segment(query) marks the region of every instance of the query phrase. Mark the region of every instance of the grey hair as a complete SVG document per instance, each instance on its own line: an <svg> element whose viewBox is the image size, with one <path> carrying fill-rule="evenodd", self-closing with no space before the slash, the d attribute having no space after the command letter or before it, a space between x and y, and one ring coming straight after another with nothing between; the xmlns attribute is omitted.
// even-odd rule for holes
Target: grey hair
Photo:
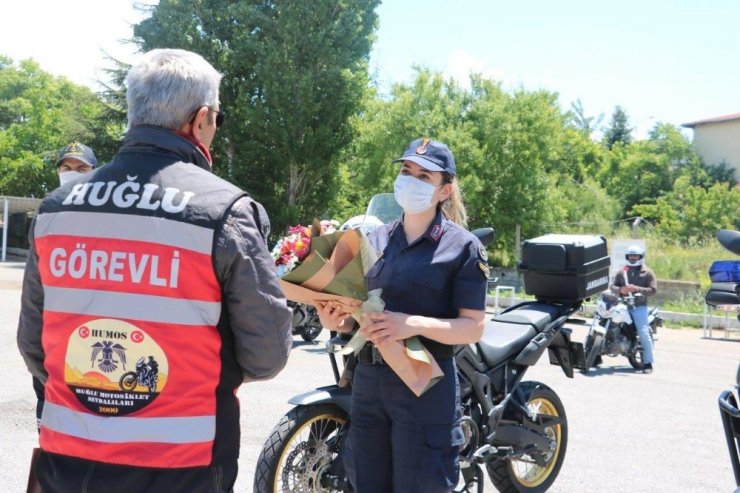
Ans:
<svg viewBox="0 0 740 493"><path fill-rule="evenodd" d="M189 51L178 49L154 49L144 54L140 60L131 68L126 77L128 114L129 127L146 124L177 130L190 121L198 109L203 106L216 107L219 101L219 86L222 75L200 55Z"/></svg>

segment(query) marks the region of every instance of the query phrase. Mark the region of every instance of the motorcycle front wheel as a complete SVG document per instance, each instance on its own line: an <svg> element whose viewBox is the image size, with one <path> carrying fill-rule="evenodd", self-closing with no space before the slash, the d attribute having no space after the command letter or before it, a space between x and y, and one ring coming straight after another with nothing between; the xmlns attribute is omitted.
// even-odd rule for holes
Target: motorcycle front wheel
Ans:
<svg viewBox="0 0 740 493"><path fill-rule="evenodd" d="M640 370L644 369L644 365L643 361L644 357L644 352L642 348L639 348L637 351L627 356L629 362L632 367L636 370Z"/></svg>
<svg viewBox="0 0 740 493"><path fill-rule="evenodd" d="M127 391L132 391L136 388L137 382L137 376L135 372L131 371L124 373L121 377L119 381L119 385L122 390Z"/></svg>
<svg viewBox="0 0 740 493"><path fill-rule="evenodd" d="M564 461L568 438L568 426L564 406L555 392L544 384L533 382L522 382L522 389L531 393L526 406L539 416L559 418L559 422L547 427L544 431L550 439L554 440L554 448L546 453L543 458L545 462L544 466L537 464L531 456L525 453L515 459L495 460L487 465L487 471L491 480L499 491L505 493L540 493L548 490L558 475Z"/></svg>
<svg viewBox="0 0 740 493"><path fill-rule="evenodd" d="M581 372L585 374L593 367L596 362L599 355L600 355L603 343L603 335L593 332L588 335L585 341L584 347L584 351L586 362L585 368Z"/></svg>
<svg viewBox="0 0 740 493"><path fill-rule="evenodd" d="M253 488L254 493L282 493L303 491L310 492L342 492L343 490L322 484L322 479L338 456L342 444L344 427L348 420L347 413L333 403L307 406L298 406L287 413L274 428L264 446L257 462Z"/></svg>

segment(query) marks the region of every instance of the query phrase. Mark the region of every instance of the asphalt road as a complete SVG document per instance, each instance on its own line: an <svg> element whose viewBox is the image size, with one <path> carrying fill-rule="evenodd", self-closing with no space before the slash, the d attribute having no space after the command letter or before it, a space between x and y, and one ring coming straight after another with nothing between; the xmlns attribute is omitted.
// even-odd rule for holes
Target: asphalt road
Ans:
<svg viewBox="0 0 740 493"><path fill-rule="evenodd" d="M565 406L569 425L569 442L564 465L550 492L596 492L611 493L634 492L730 492L734 490L734 482L717 406L719 392L731 387L740 358L740 336L731 340L703 339L700 330L675 330L663 328L657 341L655 373L648 375L634 373L624 358L606 358L602 368L585 376L577 373L574 379L566 379L559 367L549 365L546 356L524 378L544 382L557 392ZM0 492L24 492L31 451L37 440L34 419L35 398L31 386L31 380L17 351L15 339L23 263L0 263L0 372L3 389L0 395ZM255 464L263 443L278 420L290 407L286 401L292 396L332 381L331 368L322 347L326 336L322 334L317 345L305 344L298 337L287 367L275 380L244 385L239 391L242 408L242 451L236 492L251 492ZM574 327L574 339L585 337L584 327ZM485 492L495 492L488 482Z"/></svg>

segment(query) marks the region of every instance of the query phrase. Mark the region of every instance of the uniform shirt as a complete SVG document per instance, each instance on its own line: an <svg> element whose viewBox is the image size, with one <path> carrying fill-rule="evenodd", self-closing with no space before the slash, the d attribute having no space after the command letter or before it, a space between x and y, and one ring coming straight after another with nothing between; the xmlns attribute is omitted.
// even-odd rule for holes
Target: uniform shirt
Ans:
<svg viewBox="0 0 740 493"><path fill-rule="evenodd" d="M657 281L653 271L643 264L640 268L628 268L624 271L620 271L616 274L612 285L609 289L614 293L619 295L619 290L627 284L636 285L639 289L635 292L643 295L635 299L635 306L647 305L647 297L657 294ZM625 283L625 271L627 276L627 283Z"/></svg>
<svg viewBox="0 0 740 493"><path fill-rule="evenodd" d="M368 272L366 278L368 290L382 288L382 297L388 311L445 319L458 318L460 309L485 310L487 279L487 269L485 249L477 238L465 229L446 219L440 210L426 232L412 243L408 244L403 229L403 217L392 223L375 229L369 236L369 240L381 257ZM452 347L421 337L426 347L436 358L452 357Z"/></svg>

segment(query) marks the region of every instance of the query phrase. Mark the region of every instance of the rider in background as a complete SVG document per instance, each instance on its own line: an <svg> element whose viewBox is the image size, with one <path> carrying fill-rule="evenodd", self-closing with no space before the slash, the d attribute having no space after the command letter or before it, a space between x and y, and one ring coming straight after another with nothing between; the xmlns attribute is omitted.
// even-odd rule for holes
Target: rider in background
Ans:
<svg viewBox="0 0 740 493"><path fill-rule="evenodd" d="M653 347L653 341L650 335L650 328L648 322L648 314L647 297L657 294L657 281L653 271L644 264L645 253L642 247L635 245L630 245L627 250L625 256L627 263L623 269L617 273L610 288L612 292L621 296L626 296L630 294L641 294L635 298L634 308L629 308L644 350L643 373L652 373L654 360Z"/></svg>

